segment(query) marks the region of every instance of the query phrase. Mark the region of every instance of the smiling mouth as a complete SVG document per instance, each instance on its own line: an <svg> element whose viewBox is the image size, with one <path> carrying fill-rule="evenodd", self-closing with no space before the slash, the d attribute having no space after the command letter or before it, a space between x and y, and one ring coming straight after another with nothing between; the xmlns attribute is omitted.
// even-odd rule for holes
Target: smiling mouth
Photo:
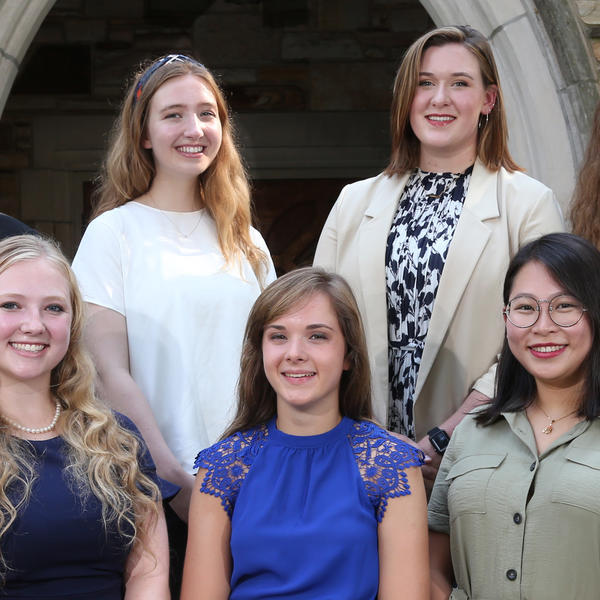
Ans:
<svg viewBox="0 0 600 600"><path fill-rule="evenodd" d="M46 346L46 344L39 344L21 343L11 342L10 345L15 349L21 351L34 353L41 352Z"/></svg>
<svg viewBox="0 0 600 600"><path fill-rule="evenodd" d="M429 115L425 118L430 121L442 123L446 123L455 120L455 117L448 115Z"/></svg>
<svg viewBox="0 0 600 600"><path fill-rule="evenodd" d="M566 347L566 345L548 345L546 346L532 346L531 349L536 352L543 353L549 353L556 352Z"/></svg>
<svg viewBox="0 0 600 600"><path fill-rule="evenodd" d="M179 146L181 147L177 147L177 149L180 153L189 154L199 154L204 152L205 148L205 146Z"/></svg>
<svg viewBox="0 0 600 600"><path fill-rule="evenodd" d="M298 379L310 377L311 377L317 374L315 372L297 373L292 373L284 372L283 375L290 378L294 379Z"/></svg>

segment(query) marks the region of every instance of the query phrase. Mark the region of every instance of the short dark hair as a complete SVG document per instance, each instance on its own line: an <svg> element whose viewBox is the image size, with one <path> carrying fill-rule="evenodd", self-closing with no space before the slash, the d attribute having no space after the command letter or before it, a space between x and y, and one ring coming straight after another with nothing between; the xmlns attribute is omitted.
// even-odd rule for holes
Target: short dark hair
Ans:
<svg viewBox="0 0 600 600"><path fill-rule="evenodd" d="M577 298L587 310L584 317L588 319L592 333L592 345L586 360L586 378L578 414L590 420L600 415L600 251L587 240L570 233L554 233L542 237L522 247L509 264L503 286L503 302L507 306L515 278L525 265L533 261L541 263L569 294ZM515 412L524 410L535 398L536 386L533 376L519 363L510 350L505 334L496 375L496 392L494 400L475 418L480 425L489 425L498 420L501 412Z"/></svg>

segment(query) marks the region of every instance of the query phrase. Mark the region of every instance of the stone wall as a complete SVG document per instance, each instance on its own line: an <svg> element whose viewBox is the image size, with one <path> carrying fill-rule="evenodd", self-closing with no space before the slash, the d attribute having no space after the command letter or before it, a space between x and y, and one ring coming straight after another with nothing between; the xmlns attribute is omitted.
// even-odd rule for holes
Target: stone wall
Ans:
<svg viewBox="0 0 600 600"><path fill-rule="evenodd" d="M325 202L325 209L315 211L321 220L345 181L375 174L384 166L388 153L388 114L393 76L406 46L434 23L417 0L129 0L58 0L45 18L24 59L0 123L0 208L41 230L56 236L70 254L76 248L89 208L89 193L106 146L106 138L133 66L170 51L192 54L216 72L225 88L235 114L244 156L259 190L270 197L267 182L285 179L295 180L294 198L301 196L302 180L309 180L313 202ZM277 221L278 214L261 214L265 228ZM319 197L319 179L326 197Z"/></svg>

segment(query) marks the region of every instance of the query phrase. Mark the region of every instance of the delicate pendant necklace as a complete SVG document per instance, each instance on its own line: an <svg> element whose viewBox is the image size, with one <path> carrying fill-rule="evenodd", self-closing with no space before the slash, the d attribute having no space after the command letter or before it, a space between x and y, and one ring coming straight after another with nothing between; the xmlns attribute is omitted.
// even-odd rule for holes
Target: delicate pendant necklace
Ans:
<svg viewBox="0 0 600 600"><path fill-rule="evenodd" d="M551 418L544 410L539 404L535 404L550 422L542 429L542 433L548 435L552 433L554 423L562 420L578 412L579 409L572 411L567 414L557 418Z"/></svg>
<svg viewBox="0 0 600 600"><path fill-rule="evenodd" d="M152 206L158 210L171 224L177 232L180 238L184 239L188 239L195 231L198 227L204 216L205 211L201 209L197 220L191 230L187 233L182 232L176 222L169 216L167 212L160 208L158 206L150 194L148 194L148 198L150 199Z"/></svg>
<svg viewBox="0 0 600 600"><path fill-rule="evenodd" d="M19 430L29 433L36 434L49 432L55 428L61 412L61 408L60 404L56 399L56 408L54 416L50 424L47 426L39 428L32 428L24 426L11 419L4 415L0 415L3 420L12 427Z"/></svg>

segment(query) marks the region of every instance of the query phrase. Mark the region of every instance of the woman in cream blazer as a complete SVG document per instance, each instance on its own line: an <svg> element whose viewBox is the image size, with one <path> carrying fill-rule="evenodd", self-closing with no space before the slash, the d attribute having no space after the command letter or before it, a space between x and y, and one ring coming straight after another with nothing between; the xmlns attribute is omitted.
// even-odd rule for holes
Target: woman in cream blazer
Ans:
<svg viewBox="0 0 600 600"><path fill-rule="evenodd" d="M396 78L392 111L392 160L383 174L344 187L322 231L314 262L347 278L355 294L364 320L373 376L375 416L384 424L388 423L389 394L388 369L388 308L386 300L386 243L402 194L416 167L434 173L466 171L472 165L470 181L444 264L427 333L413 397L414 435L420 446L432 459L432 467L426 477L431 484L445 446L442 439L430 440L426 433L438 426L449 436L467 411L493 395L495 363L503 338L501 283L509 261L522 245L543 234L564 229L561 213L550 189L519 171L506 149L506 124L496 69L489 45L480 33L466 26L438 29L417 40L407 53ZM461 85L456 82L459 70Z"/></svg>

